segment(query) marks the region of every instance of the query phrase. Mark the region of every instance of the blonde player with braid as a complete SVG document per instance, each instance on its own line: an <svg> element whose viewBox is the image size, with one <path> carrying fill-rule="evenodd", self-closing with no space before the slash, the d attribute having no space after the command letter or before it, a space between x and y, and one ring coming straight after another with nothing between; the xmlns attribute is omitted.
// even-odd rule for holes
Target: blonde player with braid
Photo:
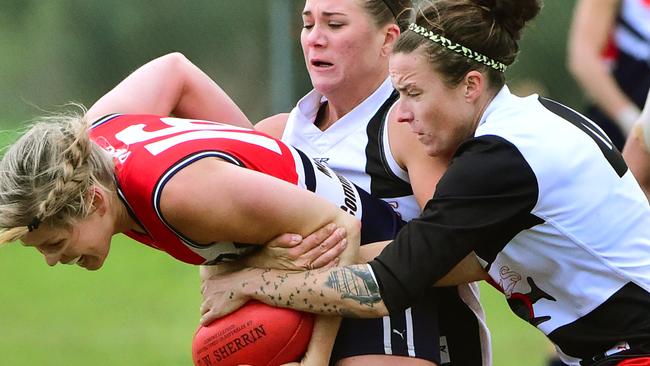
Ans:
<svg viewBox="0 0 650 366"><path fill-rule="evenodd" d="M374 199L324 165L315 163L298 150L260 132L214 122L147 115L115 114L96 119L76 112L41 119L7 150L0 163L0 244L18 240L42 253L48 265L75 264L90 270L101 269L108 255L112 236L121 233L186 263L216 265L220 272L245 266L249 255L259 246L288 230L304 236L331 222L345 229L347 246L340 258L342 263L350 262L355 256L360 241L368 242L392 238L403 223L387 203ZM305 361L305 365L327 365L337 328L335 318L326 316L317 321ZM225 117L235 115L230 111L223 111ZM280 262L266 265L282 267Z"/></svg>

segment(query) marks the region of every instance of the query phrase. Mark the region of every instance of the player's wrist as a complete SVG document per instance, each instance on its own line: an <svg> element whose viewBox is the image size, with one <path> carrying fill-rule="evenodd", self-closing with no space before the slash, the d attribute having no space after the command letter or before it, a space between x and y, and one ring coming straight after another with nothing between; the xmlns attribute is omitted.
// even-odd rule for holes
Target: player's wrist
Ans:
<svg viewBox="0 0 650 366"><path fill-rule="evenodd" d="M252 300L261 300L262 293L259 289L263 286L265 282L263 276L263 275L266 270L258 268L250 268L244 271L245 277L239 282L243 285L236 287L237 296L243 299Z"/></svg>

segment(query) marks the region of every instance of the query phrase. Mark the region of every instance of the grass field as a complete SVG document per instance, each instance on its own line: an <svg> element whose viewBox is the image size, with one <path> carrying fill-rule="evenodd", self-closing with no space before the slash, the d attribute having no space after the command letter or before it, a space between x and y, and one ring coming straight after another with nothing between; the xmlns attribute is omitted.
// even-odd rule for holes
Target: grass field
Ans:
<svg viewBox="0 0 650 366"><path fill-rule="evenodd" d="M78 267L57 266L50 269L35 250L15 244L0 248L0 365L18 366L45 365L49 366L104 365L191 365L190 342L198 321L200 298L196 268L176 262L165 254L154 251L120 236L114 241L111 253L102 271L90 272ZM503 298L492 289L484 286L482 294L494 340L494 366L542 366L547 346L541 334L514 317L506 308Z"/></svg>

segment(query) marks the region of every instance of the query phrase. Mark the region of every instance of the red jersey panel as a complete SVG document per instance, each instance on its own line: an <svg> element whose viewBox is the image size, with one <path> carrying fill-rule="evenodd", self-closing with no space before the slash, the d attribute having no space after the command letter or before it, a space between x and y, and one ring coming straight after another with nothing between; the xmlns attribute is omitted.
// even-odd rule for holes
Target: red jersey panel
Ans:
<svg viewBox="0 0 650 366"><path fill-rule="evenodd" d="M198 245L174 230L164 219L159 210L160 193L165 183L179 170L197 160L207 157L218 157L246 168L262 172L295 184L299 183L299 175L296 163L296 156L288 146L264 134L250 130L212 122L145 115L110 115L93 123L90 133L92 140L113 155L116 167L116 178L119 194L133 215L147 231L146 235L131 231L125 234L152 247L165 251L181 261L194 264L232 260L252 250L253 246L230 243L219 243L212 245Z"/></svg>
<svg viewBox="0 0 650 366"><path fill-rule="evenodd" d="M125 233L133 239L165 252L184 262L192 264L213 264L234 260L255 250L256 245L222 242L201 244L193 241L177 231L166 222L160 210L160 200L162 189L175 173L197 160L208 157L217 157L242 167L260 172L283 180L309 190L324 198L361 221L361 244L392 239L404 222L400 218L386 202L372 197L326 165L314 161L298 150L262 133L251 130L213 122L146 115L111 115L94 122L90 131L91 139L114 157L116 182L118 193L134 219L146 230L146 234L132 231Z"/></svg>

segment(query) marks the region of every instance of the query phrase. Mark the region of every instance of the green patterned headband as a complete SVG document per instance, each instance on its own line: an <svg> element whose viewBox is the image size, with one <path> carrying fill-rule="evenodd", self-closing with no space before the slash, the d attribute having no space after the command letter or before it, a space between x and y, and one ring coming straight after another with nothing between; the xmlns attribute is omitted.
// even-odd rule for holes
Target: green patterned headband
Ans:
<svg viewBox="0 0 650 366"><path fill-rule="evenodd" d="M461 54L470 59L484 64L492 68L501 72L505 72L507 67L505 64L490 58L452 41L425 28L414 23L410 23L408 30L412 31L448 49Z"/></svg>

